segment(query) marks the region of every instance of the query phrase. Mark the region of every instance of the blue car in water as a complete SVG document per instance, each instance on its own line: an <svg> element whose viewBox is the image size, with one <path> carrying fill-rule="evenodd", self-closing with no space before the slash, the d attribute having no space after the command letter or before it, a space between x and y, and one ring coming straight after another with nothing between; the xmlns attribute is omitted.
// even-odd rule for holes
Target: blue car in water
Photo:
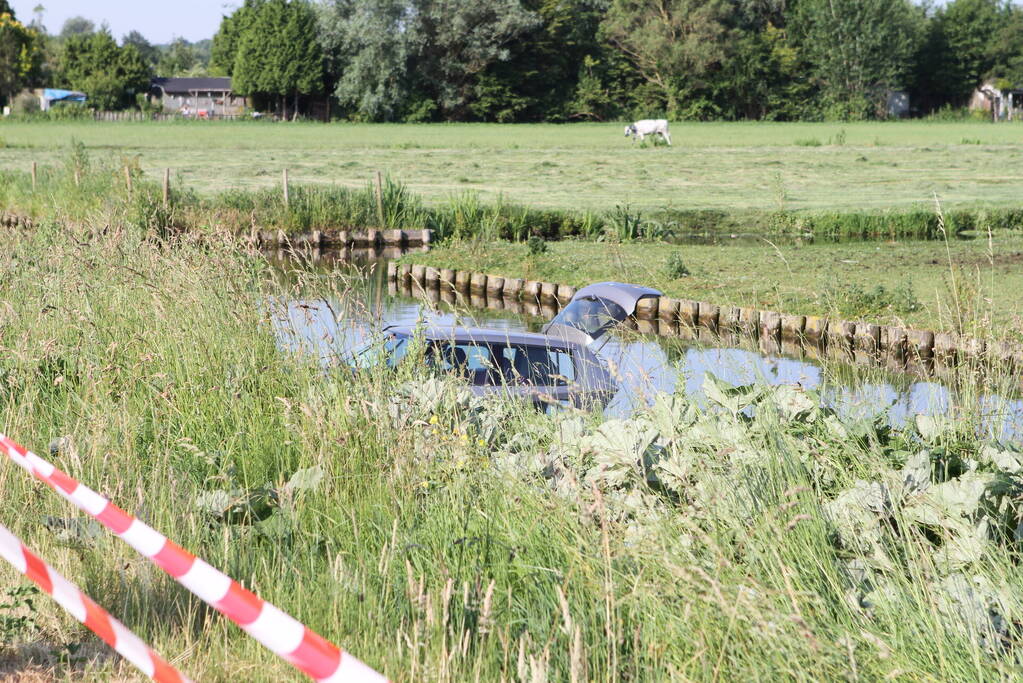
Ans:
<svg viewBox="0 0 1023 683"><path fill-rule="evenodd" d="M624 283L604 282L582 288L556 317L544 326L540 333L511 332L503 330L453 326L418 328L411 326L390 326L384 329L384 362L394 368L405 359L417 343L421 343L422 361L432 368L458 375L467 380L474 393L481 395L499 393L521 396L539 405L552 403L585 407L605 404L617 390L617 384L605 364L597 355L596 342L634 313L638 302L644 298L662 296L658 290Z"/></svg>

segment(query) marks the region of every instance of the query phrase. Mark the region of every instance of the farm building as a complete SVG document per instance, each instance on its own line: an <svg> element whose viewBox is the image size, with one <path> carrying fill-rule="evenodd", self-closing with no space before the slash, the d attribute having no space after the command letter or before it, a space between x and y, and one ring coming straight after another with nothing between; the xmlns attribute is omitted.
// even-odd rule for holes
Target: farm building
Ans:
<svg viewBox="0 0 1023 683"><path fill-rule="evenodd" d="M235 116L243 112L245 105L245 98L233 93L231 87L231 78L153 78L151 84L150 99L159 100L165 113L179 113L187 116L206 117Z"/></svg>
<svg viewBox="0 0 1023 683"><path fill-rule="evenodd" d="M969 108L973 110L980 110L990 112L993 120L1010 120L1023 115L1023 88L998 88L994 82L988 81L974 91L971 97Z"/></svg>

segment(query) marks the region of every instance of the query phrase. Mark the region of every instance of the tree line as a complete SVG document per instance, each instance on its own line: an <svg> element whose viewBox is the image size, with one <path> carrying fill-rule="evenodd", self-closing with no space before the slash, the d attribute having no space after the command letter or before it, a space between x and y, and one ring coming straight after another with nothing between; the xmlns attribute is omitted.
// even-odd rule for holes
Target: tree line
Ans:
<svg viewBox="0 0 1023 683"><path fill-rule="evenodd" d="M799 120L884 118L890 92L905 91L916 114L964 107L976 87L990 79L999 87L1023 87L1023 7L1008 0L952 0L940 6L908 0L471 0L248 0L224 19L206 52L183 41L159 51L134 32L117 44L105 29L45 37L26 52L15 46L31 42L32 27L18 24L4 1L0 2L0 52L0 96L12 93L14 83L47 74L50 84L88 91L92 102L113 108L131 106L150 75L231 75L234 92L250 97L256 107L289 116L308 111L312 102L330 102L333 117L370 121L548 121L603 120L651 116L703 120Z"/></svg>
<svg viewBox="0 0 1023 683"><path fill-rule="evenodd" d="M672 119L775 120L858 119L885 117L890 92L907 91L917 113L964 106L975 88L989 78L1002 87L1023 86L1023 7L1001 0L953 0L940 7L901 0L452 0L246 0L243 6L225 18L213 42L210 67L235 77L238 91L284 100L307 94L330 95L341 117L374 121L560 121L666 115Z"/></svg>
<svg viewBox="0 0 1023 683"><path fill-rule="evenodd" d="M58 33L50 34L44 26L41 5L31 21L19 22L7 0L0 0L0 102L11 103L21 89L28 87L62 88L87 93L90 107L105 110L144 107L153 75L184 76L207 76L211 39L194 44L179 38L166 45L153 45L138 31L129 32L118 43L107 28L82 17L72 17L66 21ZM31 112L39 105L36 99L28 97L19 102Z"/></svg>

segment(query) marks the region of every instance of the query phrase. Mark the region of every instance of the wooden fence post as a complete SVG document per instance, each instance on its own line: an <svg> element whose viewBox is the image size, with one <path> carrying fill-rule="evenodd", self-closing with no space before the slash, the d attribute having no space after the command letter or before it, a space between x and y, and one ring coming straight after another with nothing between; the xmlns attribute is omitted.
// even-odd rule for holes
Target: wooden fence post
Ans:
<svg viewBox="0 0 1023 683"><path fill-rule="evenodd" d="M166 168L164 173L162 190L163 202L164 208L169 208L170 200L170 169Z"/></svg>
<svg viewBox="0 0 1023 683"><path fill-rule="evenodd" d="M73 176L74 182L76 187L80 187L80 170L76 162L74 167Z"/></svg>
<svg viewBox="0 0 1023 683"><path fill-rule="evenodd" d="M130 167L126 164L124 167L124 171L126 183L126 187L129 200L132 198L133 190L133 185Z"/></svg>
<svg viewBox="0 0 1023 683"><path fill-rule="evenodd" d="M379 169L376 173L376 178L375 191L379 225L384 228L384 215L382 195L382 175Z"/></svg>
<svg viewBox="0 0 1023 683"><path fill-rule="evenodd" d="M37 187L37 162L33 161L31 165L31 173L32 191L35 192Z"/></svg>
<svg viewBox="0 0 1023 683"><path fill-rule="evenodd" d="M283 174L283 194L284 204L285 208L289 208L290 204L289 187L289 178L288 169L284 167Z"/></svg>

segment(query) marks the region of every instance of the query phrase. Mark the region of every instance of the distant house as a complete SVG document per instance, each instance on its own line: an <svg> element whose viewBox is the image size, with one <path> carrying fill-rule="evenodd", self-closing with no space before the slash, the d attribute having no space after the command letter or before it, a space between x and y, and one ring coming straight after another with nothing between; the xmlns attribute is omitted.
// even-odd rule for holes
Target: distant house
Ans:
<svg viewBox="0 0 1023 683"><path fill-rule="evenodd" d="M1011 120L1023 114L1023 89L1017 88L998 88L994 82L988 81L976 89L972 94L969 107L972 110L980 110L990 112L993 120Z"/></svg>
<svg viewBox="0 0 1023 683"><path fill-rule="evenodd" d="M242 114L245 106L245 98L234 94L231 88L231 78L155 78L151 80L150 99L159 100L165 113L174 113L203 118L225 116L234 116Z"/></svg>

